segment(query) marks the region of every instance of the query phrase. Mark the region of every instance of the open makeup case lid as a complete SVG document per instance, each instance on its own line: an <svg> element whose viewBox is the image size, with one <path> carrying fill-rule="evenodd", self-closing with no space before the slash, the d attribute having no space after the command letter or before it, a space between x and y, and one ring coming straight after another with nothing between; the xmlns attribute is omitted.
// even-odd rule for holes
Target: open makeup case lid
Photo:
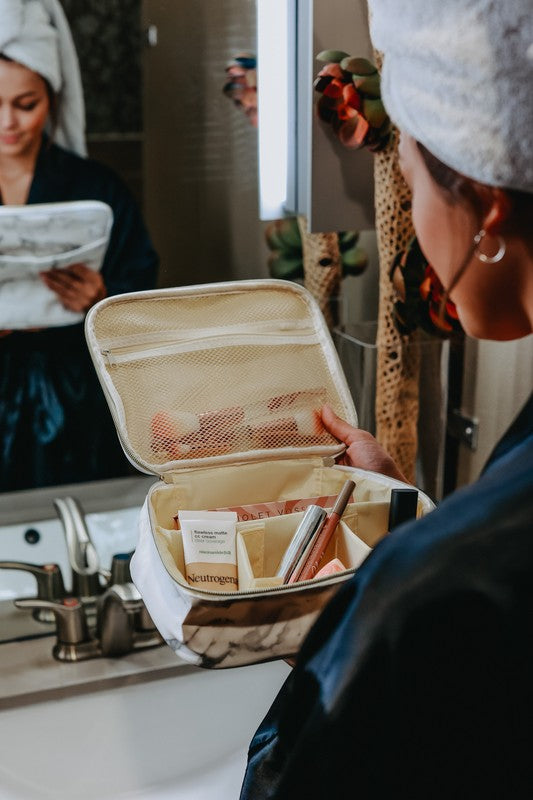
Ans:
<svg viewBox="0 0 533 800"><path fill-rule="evenodd" d="M318 304L306 289L290 281L259 279L144 291L105 298L90 310L86 319L86 338L127 458L142 472L155 474L171 484L174 474L192 468L300 457L336 457L344 449L322 426L319 413L322 404L329 403L338 415L357 426L357 414L332 340Z"/></svg>
<svg viewBox="0 0 533 800"><path fill-rule="evenodd" d="M325 402L352 425L357 425L356 411L324 317L311 293L294 282L264 279L161 289L106 298L92 308L86 317L86 336L124 451L139 470L161 476L149 491L139 515L139 538L131 564L131 576L157 629L170 647L184 660L208 668L234 667L294 655L318 613L386 531L390 492L399 483L383 476L333 464L344 447L321 426L320 409ZM178 510L216 509L266 503L297 503L333 499L349 476L356 482L353 496L323 558L337 557L345 567L344 571L293 584L281 584L276 570L304 511L256 511L236 524L237 590L224 591L188 583L182 534L174 522ZM424 513L425 498L421 498L420 513Z"/></svg>

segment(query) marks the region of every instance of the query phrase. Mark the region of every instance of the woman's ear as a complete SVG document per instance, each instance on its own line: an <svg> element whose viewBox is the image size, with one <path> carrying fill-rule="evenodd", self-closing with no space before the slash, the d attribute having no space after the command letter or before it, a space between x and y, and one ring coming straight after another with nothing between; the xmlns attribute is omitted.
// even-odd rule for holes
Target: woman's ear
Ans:
<svg viewBox="0 0 533 800"><path fill-rule="evenodd" d="M506 191L499 188L490 188L490 196L489 207L484 217L482 226L487 234L498 235L501 229L509 218L512 207L511 199Z"/></svg>

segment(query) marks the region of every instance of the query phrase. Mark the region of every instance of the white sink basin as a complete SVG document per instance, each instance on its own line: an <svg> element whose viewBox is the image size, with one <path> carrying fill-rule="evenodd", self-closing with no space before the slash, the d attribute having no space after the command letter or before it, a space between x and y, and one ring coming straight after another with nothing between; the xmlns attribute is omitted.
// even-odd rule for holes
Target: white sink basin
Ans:
<svg viewBox="0 0 533 800"><path fill-rule="evenodd" d="M55 663L51 654L54 636L0 644L0 800L226 800L238 800L249 741L290 670L285 661L229 670L203 670L184 666L166 646L116 659L97 659L76 664ZM71 580L64 534L59 520L35 516L31 523L0 526L0 559L60 564L67 588ZM89 530L103 568L109 568L113 554L133 550L137 540L138 504L124 509L85 514ZM13 597L35 595L36 581L30 574L13 570L0 570L0 602L10 608ZM39 536L24 537L28 527L38 531Z"/></svg>
<svg viewBox="0 0 533 800"><path fill-rule="evenodd" d="M0 527L0 561L18 561L41 564L50 563L59 563L67 590L71 587L71 573L63 528L58 518L53 519L35 520L30 523L6 525ZM90 535L99 556L102 568L109 570L113 554L120 552L129 552L135 548L138 536L139 507L134 507L111 511L86 514L86 520ZM29 573L12 570L1 570L0 575L0 601L22 596L36 596L36 581ZM25 534L29 529L37 533L37 541L27 541Z"/></svg>
<svg viewBox="0 0 533 800"><path fill-rule="evenodd" d="M283 661L237 669L214 671L195 669L173 677L0 711L0 800L137 800L237 800L244 771L249 741L290 669Z"/></svg>

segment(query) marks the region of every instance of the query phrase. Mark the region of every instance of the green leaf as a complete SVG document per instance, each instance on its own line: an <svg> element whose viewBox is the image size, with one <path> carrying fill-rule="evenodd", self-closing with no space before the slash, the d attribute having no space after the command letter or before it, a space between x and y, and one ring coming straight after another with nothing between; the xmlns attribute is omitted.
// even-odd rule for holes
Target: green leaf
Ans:
<svg viewBox="0 0 533 800"><path fill-rule="evenodd" d="M372 127L379 128L384 124L388 116L381 100L377 99L365 98L363 102L363 113L366 118Z"/></svg>
<svg viewBox="0 0 533 800"><path fill-rule="evenodd" d="M371 62L364 58L362 58L347 56L349 57L343 59L340 64L342 69L348 72L354 73L358 75L372 75L378 72L376 68Z"/></svg>
<svg viewBox="0 0 533 800"><path fill-rule="evenodd" d="M368 263L367 253L360 247L355 247L342 254L342 265L344 274L351 275L358 275L365 269Z"/></svg>
<svg viewBox="0 0 533 800"><path fill-rule="evenodd" d="M297 250L301 250L302 245L301 236L297 220L295 217L288 217L277 221L276 223L278 235L281 241L286 248Z"/></svg>
<svg viewBox="0 0 533 800"><path fill-rule="evenodd" d="M303 262L301 258L286 258L279 256L281 257L271 257L268 262L270 274L272 277L277 279L294 280L305 277L304 276Z"/></svg>
<svg viewBox="0 0 533 800"><path fill-rule="evenodd" d="M357 89L363 93L375 98L381 98L380 83L380 77L379 73L375 73L374 75L368 76L354 74L352 78L354 84Z"/></svg>
<svg viewBox="0 0 533 800"><path fill-rule="evenodd" d="M265 230L265 238L268 248L273 251L278 251L283 249L283 243L276 230L273 225L269 225Z"/></svg>
<svg viewBox="0 0 533 800"><path fill-rule="evenodd" d="M339 63L347 57L349 57L347 53L343 51L330 49L322 51L316 56L316 60L327 63Z"/></svg>
<svg viewBox="0 0 533 800"><path fill-rule="evenodd" d="M348 232L339 232L338 236L339 242L339 246L341 253L354 248L359 238L359 232L350 231Z"/></svg>

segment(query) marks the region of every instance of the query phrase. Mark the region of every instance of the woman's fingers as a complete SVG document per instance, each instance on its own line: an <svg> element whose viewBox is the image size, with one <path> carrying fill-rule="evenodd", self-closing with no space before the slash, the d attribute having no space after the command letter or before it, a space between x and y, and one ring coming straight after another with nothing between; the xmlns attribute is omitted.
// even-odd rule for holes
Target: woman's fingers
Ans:
<svg viewBox="0 0 533 800"><path fill-rule="evenodd" d="M85 312L95 303L106 296L106 290L101 274L90 269L83 264L75 264L63 269L52 269L41 273L41 277L46 286L57 294L60 301L67 309L78 312Z"/></svg>
<svg viewBox="0 0 533 800"><path fill-rule="evenodd" d="M336 438L345 444L347 449L339 461L343 464L380 473L407 483L406 479L393 460L372 435L366 431L355 428L337 416L329 406L325 405L322 409L322 420L325 428Z"/></svg>
<svg viewBox="0 0 533 800"><path fill-rule="evenodd" d="M336 438L348 446L358 432L356 429L344 420L337 416L331 407L327 404L323 406L321 413L323 424L330 433Z"/></svg>

